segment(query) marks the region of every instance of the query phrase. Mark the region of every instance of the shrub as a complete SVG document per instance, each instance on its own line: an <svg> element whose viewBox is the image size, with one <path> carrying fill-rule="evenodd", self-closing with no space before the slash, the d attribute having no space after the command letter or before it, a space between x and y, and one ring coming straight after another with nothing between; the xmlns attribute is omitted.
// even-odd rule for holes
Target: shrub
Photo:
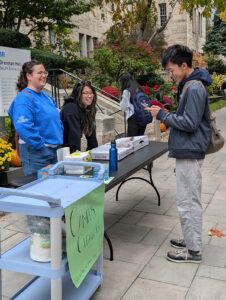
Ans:
<svg viewBox="0 0 226 300"><path fill-rule="evenodd" d="M110 86L108 86L101 89L104 91L105 91L115 97L119 98L120 94L120 91L119 93L118 89L115 88ZM114 100L114 98L102 92L102 94Z"/></svg>
<svg viewBox="0 0 226 300"><path fill-rule="evenodd" d="M31 51L31 59L35 59L41 61L47 70L48 69L54 69L59 68L64 69L66 64L66 60L63 56L55 54L51 52L42 50L34 49L30 49Z"/></svg>
<svg viewBox="0 0 226 300"><path fill-rule="evenodd" d="M0 46L12 47L13 48L30 47L31 43L29 37L17 31L5 30L7 29L0 28Z"/></svg>
<svg viewBox="0 0 226 300"><path fill-rule="evenodd" d="M146 95L150 95L154 92L153 91L148 85L145 85L141 86L143 90Z"/></svg>
<svg viewBox="0 0 226 300"><path fill-rule="evenodd" d="M67 69L71 72L80 70L83 74L85 71L85 69L93 67L92 66L92 65L89 59L85 58L83 58L85 59L77 58L75 60L67 62L66 65Z"/></svg>
<svg viewBox="0 0 226 300"><path fill-rule="evenodd" d="M137 77L137 81L140 83L138 84L151 86L157 85L161 85L165 83L163 82L165 82L163 78L157 74L153 72L143 75L141 75Z"/></svg>
<svg viewBox="0 0 226 300"><path fill-rule="evenodd" d="M217 56L212 55L207 57L206 56L206 60L205 58L207 65L208 63L208 70L210 74L213 74L214 72L218 74L224 74L225 72L226 67L221 59L217 58Z"/></svg>

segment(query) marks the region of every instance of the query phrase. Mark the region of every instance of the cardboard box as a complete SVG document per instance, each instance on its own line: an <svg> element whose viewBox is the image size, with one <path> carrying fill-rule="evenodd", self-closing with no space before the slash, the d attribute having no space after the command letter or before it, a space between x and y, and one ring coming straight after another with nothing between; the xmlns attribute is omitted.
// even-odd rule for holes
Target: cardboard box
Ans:
<svg viewBox="0 0 226 300"><path fill-rule="evenodd" d="M38 180L40 178L46 177L48 174L49 169L52 167L52 164L49 164L49 165L37 171L37 176ZM63 175L64 173L64 167L62 166L60 167L59 167L56 174L59 175Z"/></svg>
<svg viewBox="0 0 226 300"><path fill-rule="evenodd" d="M91 153L92 159L101 160L109 160L109 151L111 146L110 143L107 143L91 150ZM118 154L118 161L122 159L127 156L133 152L132 148L130 146L124 147L119 146L118 148L117 146Z"/></svg>
<svg viewBox="0 0 226 300"><path fill-rule="evenodd" d="M88 162L92 161L90 151L84 152L77 151L67 156L65 156L64 160L67 161L73 162L78 161ZM66 174L72 174L70 175L79 174L84 174L88 172L91 168L92 167L79 166L65 165L64 167Z"/></svg>
<svg viewBox="0 0 226 300"><path fill-rule="evenodd" d="M148 136L146 135L142 136L127 137L118 139L116 141L117 146L126 147L132 147L130 148L134 151L133 152L138 150L149 144Z"/></svg>

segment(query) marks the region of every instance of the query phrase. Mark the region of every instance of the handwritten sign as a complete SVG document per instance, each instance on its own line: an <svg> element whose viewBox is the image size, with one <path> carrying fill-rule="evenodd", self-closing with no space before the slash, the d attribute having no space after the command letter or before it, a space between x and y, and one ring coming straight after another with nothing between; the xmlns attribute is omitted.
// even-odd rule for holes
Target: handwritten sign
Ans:
<svg viewBox="0 0 226 300"><path fill-rule="evenodd" d="M66 225L66 244L69 267L71 278L75 286L78 288L89 271L97 259L101 252L103 247L104 223L103 217L104 209L104 185L100 186L82 198L72 204L65 209Z"/></svg>

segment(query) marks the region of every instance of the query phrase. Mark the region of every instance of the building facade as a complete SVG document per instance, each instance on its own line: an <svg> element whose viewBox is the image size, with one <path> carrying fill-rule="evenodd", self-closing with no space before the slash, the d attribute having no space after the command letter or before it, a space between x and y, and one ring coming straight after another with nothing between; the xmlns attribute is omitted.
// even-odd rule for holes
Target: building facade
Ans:
<svg viewBox="0 0 226 300"><path fill-rule="evenodd" d="M168 23L166 28L164 31L166 41L169 46L176 43L185 45L194 51L202 53L202 47L205 43L206 39L206 18L203 17L202 13L202 9L193 9L193 18L191 19L188 13L184 11L184 12L180 11L180 5L177 3L172 13L172 16ZM169 6L169 1L165 0L158 0L156 1L158 12L158 26L162 26L167 19L172 10L170 4Z"/></svg>

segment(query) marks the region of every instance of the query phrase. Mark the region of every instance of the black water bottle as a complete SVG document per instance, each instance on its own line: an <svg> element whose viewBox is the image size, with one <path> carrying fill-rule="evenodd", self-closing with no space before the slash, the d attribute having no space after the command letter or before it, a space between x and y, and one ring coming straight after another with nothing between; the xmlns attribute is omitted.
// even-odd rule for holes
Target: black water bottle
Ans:
<svg viewBox="0 0 226 300"><path fill-rule="evenodd" d="M110 166L109 167L110 171L117 171L117 153L116 142L117 141L113 140L111 142L111 147L109 151L110 162Z"/></svg>

